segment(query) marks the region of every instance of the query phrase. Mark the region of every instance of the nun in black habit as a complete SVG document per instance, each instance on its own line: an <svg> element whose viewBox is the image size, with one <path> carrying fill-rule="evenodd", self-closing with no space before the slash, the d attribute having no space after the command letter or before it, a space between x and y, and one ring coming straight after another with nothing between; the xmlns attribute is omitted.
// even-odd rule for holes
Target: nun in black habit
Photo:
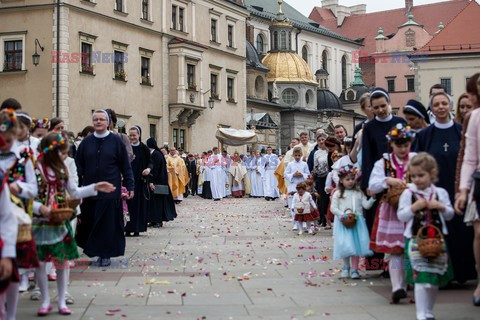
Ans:
<svg viewBox="0 0 480 320"><path fill-rule="evenodd" d="M148 222L151 223L152 227L159 227L163 226L163 222L172 221L177 217L174 200L168 183L168 178L166 161L164 156L158 147L155 139L149 138L146 143L150 149L151 155L151 159L153 166L150 175L150 199L148 202ZM165 185L168 189L168 195L156 194L154 193L155 185Z"/></svg>
<svg viewBox="0 0 480 320"><path fill-rule="evenodd" d="M142 132L140 126L133 126L129 131L129 137L135 157L131 164L135 183L134 195L133 199L127 201L127 203L130 215L130 220L125 227L126 236L139 236L139 232L145 232L147 229L148 203L148 198L149 194L147 177L150 173L153 166L150 157L150 150L145 144L141 142L141 136Z"/></svg>

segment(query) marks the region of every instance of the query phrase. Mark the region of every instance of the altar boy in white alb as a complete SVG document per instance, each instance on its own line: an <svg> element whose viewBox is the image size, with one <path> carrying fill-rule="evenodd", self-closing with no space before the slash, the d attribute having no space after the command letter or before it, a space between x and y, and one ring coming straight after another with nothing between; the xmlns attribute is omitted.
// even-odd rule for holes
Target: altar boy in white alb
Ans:
<svg viewBox="0 0 480 320"><path fill-rule="evenodd" d="M225 197L226 193L225 183L226 181L224 167L222 166L223 162L223 157L218 153L218 149L219 148L215 147L212 149L213 153L210 157L208 163L208 170L210 170L211 176L210 184L213 200L217 201Z"/></svg>
<svg viewBox="0 0 480 320"><path fill-rule="evenodd" d="M274 200L279 197L278 181L275 175L275 170L279 164L279 160L277 155L272 153L272 148L268 146L267 150L267 154L263 158L263 162L265 171L264 176L263 182L264 186L264 193L266 201Z"/></svg>

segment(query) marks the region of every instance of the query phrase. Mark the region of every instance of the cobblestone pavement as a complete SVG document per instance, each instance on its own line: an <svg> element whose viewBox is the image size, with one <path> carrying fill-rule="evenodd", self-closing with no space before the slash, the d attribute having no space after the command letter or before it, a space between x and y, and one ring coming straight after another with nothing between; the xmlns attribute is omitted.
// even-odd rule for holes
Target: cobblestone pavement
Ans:
<svg viewBox="0 0 480 320"><path fill-rule="evenodd" d="M331 231L321 231L315 235L297 236L291 229L287 210L281 201L267 202L262 199L226 199L219 202L189 196L178 208L179 218L160 229L151 229L137 238L127 238L126 260L115 259L110 270L80 267L71 271L70 293L74 296L73 315L67 317L58 315L55 310L47 319L95 320L102 319L328 319L356 320L381 319L395 320L415 319L414 305L407 299L400 305L389 305L390 290L389 280L379 278L377 273L363 273L360 280L339 280L341 262L331 260L332 252ZM441 292L435 310L438 319L480 319L480 309L472 306L471 297L475 283L468 283L466 287ZM29 293L24 293L19 304L17 320L34 319L39 302L29 301ZM56 284L50 281L51 295L55 306Z"/></svg>

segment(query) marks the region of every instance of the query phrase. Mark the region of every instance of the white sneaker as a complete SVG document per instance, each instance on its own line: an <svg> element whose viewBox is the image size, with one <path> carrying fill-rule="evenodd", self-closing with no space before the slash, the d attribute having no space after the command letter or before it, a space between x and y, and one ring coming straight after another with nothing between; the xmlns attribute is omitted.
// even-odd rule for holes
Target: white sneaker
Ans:
<svg viewBox="0 0 480 320"><path fill-rule="evenodd" d="M347 269L343 269L341 273L341 278L348 278L349 276L349 270Z"/></svg>
<svg viewBox="0 0 480 320"><path fill-rule="evenodd" d="M21 277L19 287L19 292L24 292L28 290L29 284L28 275L26 274L22 274Z"/></svg>
<svg viewBox="0 0 480 320"><path fill-rule="evenodd" d="M298 230L298 226L295 224L292 229L294 231Z"/></svg>
<svg viewBox="0 0 480 320"><path fill-rule="evenodd" d="M309 234L313 235L314 233L313 228L310 228L308 231Z"/></svg>
<svg viewBox="0 0 480 320"><path fill-rule="evenodd" d="M360 275L358 271L359 270L352 270L351 275L351 279L360 279Z"/></svg>
<svg viewBox="0 0 480 320"><path fill-rule="evenodd" d="M299 232L298 235L299 236L303 236L303 232Z"/></svg>

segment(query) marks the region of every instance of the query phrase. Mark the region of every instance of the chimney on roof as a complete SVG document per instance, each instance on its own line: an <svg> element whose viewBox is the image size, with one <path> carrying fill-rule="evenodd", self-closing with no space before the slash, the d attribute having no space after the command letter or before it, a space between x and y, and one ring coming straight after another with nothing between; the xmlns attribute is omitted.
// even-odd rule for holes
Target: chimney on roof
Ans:
<svg viewBox="0 0 480 320"><path fill-rule="evenodd" d="M406 12L405 10L406 15L410 14L413 7L413 0L405 0L405 8Z"/></svg>

